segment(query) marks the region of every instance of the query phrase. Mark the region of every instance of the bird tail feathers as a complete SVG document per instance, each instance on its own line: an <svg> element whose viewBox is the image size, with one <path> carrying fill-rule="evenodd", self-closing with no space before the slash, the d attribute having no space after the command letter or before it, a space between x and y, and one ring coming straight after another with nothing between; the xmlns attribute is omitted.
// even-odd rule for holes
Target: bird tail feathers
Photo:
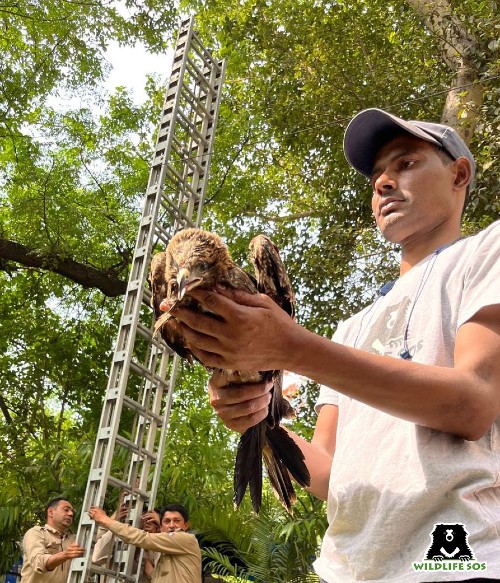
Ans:
<svg viewBox="0 0 500 583"><path fill-rule="evenodd" d="M241 504L247 488L249 485L252 505L256 513L259 512L262 501L262 453L265 442L265 438L267 423L264 421L250 428L241 436L239 441L236 455L234 477L234 493L233 500L236 509Z"/></svg>
<svg viewBox="0 0 500 583"><path fill-rule="evenodd" d="M280 501L291 514L296 497L290 475L303 487L310 485L310 475L306 465L301 450L285 430L277 425L271 428L263 421L245 432L240 439L236 457L234 480L234 503L236 508L240 505L248 486L254 511L258 513L262 503L262 458L272 487Z"/></svg>

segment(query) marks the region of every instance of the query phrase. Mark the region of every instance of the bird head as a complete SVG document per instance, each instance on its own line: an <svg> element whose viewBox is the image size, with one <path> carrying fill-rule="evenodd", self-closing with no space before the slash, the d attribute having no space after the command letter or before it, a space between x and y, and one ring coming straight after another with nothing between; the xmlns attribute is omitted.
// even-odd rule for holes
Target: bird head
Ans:
<svg viewBox="0 0 500 583"><path fill-rule="evenodd" d="M231 264L231 259L226 246L218 235L194 228L189 228L178 232L170 241L166 250L166 261L165 278L167 285L167 295L161 303L159 308L163 311L170 309L175 302L179 302L195 288L201 286L207 289L213 289L220 276Z"/></svg>
<svg viewBox="0 0 500 583"><path fill-rule="evenodd" d="M194 273L185 267L181 267L176 274L174 273L175 278L170 278L167 297L163 299L160 305L160 310L167 311L177 302L181 301L191 290L203 283L204 279L202 274L196 274L200 271L195 268Z"/></svg>

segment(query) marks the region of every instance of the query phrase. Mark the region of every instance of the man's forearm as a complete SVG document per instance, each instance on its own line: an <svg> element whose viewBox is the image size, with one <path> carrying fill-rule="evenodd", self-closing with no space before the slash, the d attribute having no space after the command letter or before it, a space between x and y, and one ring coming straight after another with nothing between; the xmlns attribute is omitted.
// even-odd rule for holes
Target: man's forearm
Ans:
<svg viewBox="0 0 500 583"><path fill-rule="evenodd" d="M341 345L302 329L301 337L294 340L297 347L288 352L290 359L288 369L334 389L350 397L393 415L412 422L469 439L477 439L485 428L489 427L497 414L498 402L492 389L470 370L432 366L370 353Z"/></svg>
<svg viewBox="0 0 500 583"><path fill-rule="evenodd" d="M314 444L286 429L290 436L300 448L304 456L305 463L310 473L311 480L310 485L306 490L319 499L325 501L327 500L329 480L332 461L332 456L330 456L324 451Z"/></svg>
<svg viewBox="0 0 500 583"><path fill-rule="evenodd" d="M47 571L52 571L71 557L68 557L66 551L62 551L51 555L47 561L45 566Z"/></svg>

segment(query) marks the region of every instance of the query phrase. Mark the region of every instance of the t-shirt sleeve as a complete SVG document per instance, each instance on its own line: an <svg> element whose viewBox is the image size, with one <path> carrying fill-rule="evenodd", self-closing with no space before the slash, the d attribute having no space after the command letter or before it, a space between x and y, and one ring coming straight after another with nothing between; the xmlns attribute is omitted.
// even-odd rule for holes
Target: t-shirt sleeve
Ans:
<svg viewBox="0 0 500 583"><path fill-rule="evenodd" d="M320 392L317 400L315 406L315 410L318 414L323 405L333 405L338 406L338 394L335 390L323 385L320 388Z"/></svg>
<svg viewBox="0 0 500 583"><path fill-rule="evenodd" d="M464 281L464 289L457 322L457 328L471 319L481 308L500 303L500 221L486 231L471 255Z"/></svg>
<svg viewBox="0 0 500 583"><path fill-rule="evenodd" d="M321 385L319 395L317 400L315 404L315 410L318 414L323 405L333 405L338 406L338 399L339 401L338 393L334 389L324 385ZM343 322L341 322L332 337L332 341L342 343L342 339Z"/></svg>

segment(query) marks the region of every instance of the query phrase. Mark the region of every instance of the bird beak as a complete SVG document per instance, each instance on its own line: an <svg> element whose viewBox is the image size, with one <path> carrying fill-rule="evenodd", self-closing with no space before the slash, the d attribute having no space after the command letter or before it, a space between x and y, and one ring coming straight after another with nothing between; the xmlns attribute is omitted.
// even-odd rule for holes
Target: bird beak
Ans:
<svg viewBox="0 0 500 583"><path fill-rule="evenodd" d="M177 277L178 291L178 298L179 300L183 298L185 294L186 290L186 280L187 282L189 276L189 272L184 268L181 268L178 273Z"/></svg>
<svg viewBox="0 0 500 583"><path fill-rule="evenodd" d="M178 273L177 279L178 287L178 299L181 300L187 292L198 286L203 280L201 277L198 277L190 279L190 274L188 270L184 268L181 268Z"/></svg>

